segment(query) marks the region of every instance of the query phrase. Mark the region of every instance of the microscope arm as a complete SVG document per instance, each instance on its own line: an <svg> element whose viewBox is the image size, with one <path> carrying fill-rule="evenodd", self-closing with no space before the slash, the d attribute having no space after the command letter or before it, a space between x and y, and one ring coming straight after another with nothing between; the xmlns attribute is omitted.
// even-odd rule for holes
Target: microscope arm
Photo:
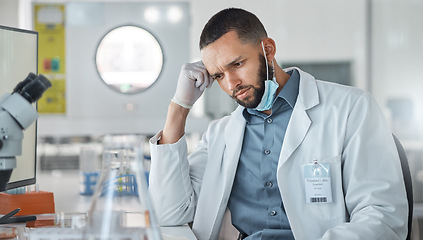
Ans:
<svg viewBox="0 0 423 240"><path fill-rule="evenodd" d="M1 160L6 159L14 158L21 154L22 150L23 130L30 126L32 122L33 122L37 119L38 115L36 111L21 95L15 93L13 94L7 94L0 99L0 169L2 169L2 165ZM3 169L9 169L9 166L3 166Z"/></svg>

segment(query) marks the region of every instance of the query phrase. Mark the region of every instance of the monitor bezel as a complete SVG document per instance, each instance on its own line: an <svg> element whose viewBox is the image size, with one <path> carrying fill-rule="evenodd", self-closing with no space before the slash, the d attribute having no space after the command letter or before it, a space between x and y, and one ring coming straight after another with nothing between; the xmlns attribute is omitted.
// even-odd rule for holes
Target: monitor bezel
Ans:
<svg viewBox="0 0 423 240"><path fill-rule="evenodd" d="M20 180L17 180L12 182L8 182L6 186L6 190L8 190L12 189L26 186L36 184L37 168L37 142L38 134L37 123L38 119L33 123L35 126L35 146L34 144L35 150L35 154L34 158L35 162L34 167L34 177ZM14 32L19 32L23 33L34 34L36 37L36 47L37 45L36 54L36 66L35 73L38 74L38 50L39 36L38 32L30 30L23 29L12 27L1 25L0 24L0 29L6 30ZM35 107L37 108L37 103L35 103Z"/></svg>

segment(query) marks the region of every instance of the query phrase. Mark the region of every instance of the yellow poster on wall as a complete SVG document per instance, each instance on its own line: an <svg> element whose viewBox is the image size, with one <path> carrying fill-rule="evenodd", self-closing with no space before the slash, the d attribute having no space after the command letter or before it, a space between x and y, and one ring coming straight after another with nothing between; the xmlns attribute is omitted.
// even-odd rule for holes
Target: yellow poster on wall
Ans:
<svg viewBox="0 0 423 240"><path fill-rule="evenodd" d="M39 33L38 52L38 73L46 76L52 83L52 87L46 91L38 101L38 113L66 113L66 90L65 47L65 4L34 4L34 30Z"/></svg>

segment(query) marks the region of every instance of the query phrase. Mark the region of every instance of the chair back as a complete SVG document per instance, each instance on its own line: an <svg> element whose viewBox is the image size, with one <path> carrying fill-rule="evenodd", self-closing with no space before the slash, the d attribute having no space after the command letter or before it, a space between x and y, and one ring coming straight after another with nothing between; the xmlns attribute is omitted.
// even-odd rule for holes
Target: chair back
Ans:
<svg viewBox="0 0 423 240"><path fill-rule="evenodd" d="M408 202L409 207L408 226L408 234L406 240L410 240L411 238L412 219L413 217L413 197L412 180L409 166L407 157L405 153L405 151L402 145L398 139L395 135L393 135L398 152L401 164L406 191Z"/></svg>

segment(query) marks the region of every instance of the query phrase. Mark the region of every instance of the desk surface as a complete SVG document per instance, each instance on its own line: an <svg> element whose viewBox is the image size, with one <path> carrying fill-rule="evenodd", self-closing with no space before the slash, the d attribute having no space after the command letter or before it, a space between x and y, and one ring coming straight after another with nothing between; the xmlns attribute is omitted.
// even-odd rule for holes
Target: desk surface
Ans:
<svg viewBox="0 0 423 240"><path fill-rule="evenodd" d="M79 172L74 170L72 171L56 171L44 173L37 172L37 182L40 191L54 192L55 206L56 213L60 212L69 213L80 213L87 212L89 209L91 201L91 196L84 196L79 194ZM196 239L190 228L187 226L179 226L177 227L161 227L164 240L170 240L174 239L183 240L187 239L192 240Z"/></svg>

